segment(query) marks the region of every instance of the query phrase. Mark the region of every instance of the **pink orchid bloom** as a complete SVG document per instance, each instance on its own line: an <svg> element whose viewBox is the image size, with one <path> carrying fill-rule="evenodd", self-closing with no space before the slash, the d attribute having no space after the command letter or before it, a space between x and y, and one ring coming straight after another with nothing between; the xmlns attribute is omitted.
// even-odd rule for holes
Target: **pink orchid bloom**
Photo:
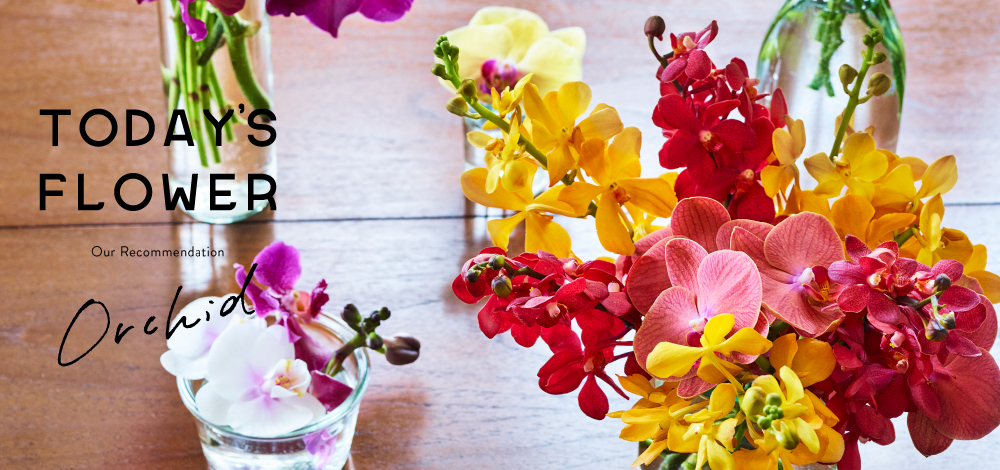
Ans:
<svg viewBox="0 0 1000 470"><path fill-rule="evenodd" d="M703 50L718 34L718 25L714 20L709 26L699 32L689 32L678 35L671 33L670 37L673 54L669 64L663 72L660 78L662 82L670 82L687 77L697 80L702 80L708 77L713 67L712 63L708 56Z"/></svg>
<svg viewBox="0 0 1000 470"><path fill-rule="evenodd" d="M733 233L731 242L733 249L747 253L760 270L763 289L763 301L777 317L789 324L804 336L815 337L832 330L843 320L844 314L833 301L833 294L827 274L828 266L844 259L842 246L836 230L826 218L817 214L807 212L794 215L781 222L762 239L745 229L737 227Z"/></svg>
<svg viewBox="0 0 1000 470"><path fill-rule="evenodd" d="M634 338L634 350L639 364L645 364L647 357L660 341L688 345L691 339L700 337L709 318L719 314L733 314L736 320L733 332L743 328L757 326L760 315L762 296L760 275L752 259L744 253L727 250L722 250L710 253L697 243L688 239L677 238L667 241L664 247L667 268L672 286L661 293L650 308Z"/></svg>
<svg viewBox="0 0 1000 470"><path fill-rule="evenodd" d="M636 244L638 254L640 245L644 248L642 255L634 260L622 261L622 265L630 261L631 266L625 279L626 291L632 303L639 312L646 313L660 294L672 286L670 276L667 269L664 246L667 242L676 238L684 238L694 241L709 253L722 249L730 249L730 238L736 227L741 227L763 239L772 228L769 224L748 220L731 220L727 209L716 200L703 197L693 197L680 200L675 208L670 219L670 226L653 233L639 240Z"/></svg>
<svg viewBox="0 0 1000 470"><path fill-rule="evenodd" d="M282 324L290 317L294 317L299 321L308 323L319 314L329 297L325 292L328 284L322 279L311 292L295 290L295 286L301 275L300 253L297 249L280 241L275 241L263 249L252 261L258 266L254 273L257 283L251 283L247 286L246 293L253 305L258 316L265 317L274 313ZM241 264L235 264L237 282L242 286L247 276L245 269ZM297 338L291 337L292 341Z"/></svg>

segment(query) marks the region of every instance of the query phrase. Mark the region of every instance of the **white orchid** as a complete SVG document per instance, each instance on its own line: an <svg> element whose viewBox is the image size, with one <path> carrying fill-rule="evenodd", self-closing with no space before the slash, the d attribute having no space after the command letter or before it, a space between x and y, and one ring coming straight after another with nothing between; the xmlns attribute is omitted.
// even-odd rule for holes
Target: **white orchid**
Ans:
<svg viewBox="0 0 1000 470"><path fill-rule="evenodd" d="M167 342L168 351L161 355L160 360L164 368L173 375L190 380L205 379L208 367L208 355L213 343L223 331L233 324L252 322L264 326L264 320L252 316L248 316L237 309L223 318L218 312L228 296L223 297L205 297L194 300L182 309L173 321L174 332ZM175 326L184 318L185 324L197 323L193 327Z"/></svg>
<svg viewBox="0 0 1000 470"><path fill-rule="evenodd" d="M241 434L257 437L273 437L291 432L325 415L326 410L321 402L308 392L312 377L304 361L295 359L294 345L289 341L287 330L279 325L264 327L262 323L249 322L229 327L218 336L208 355L207 382L197 391L196 402L201 415L216 425L228 425Z"/></svg>

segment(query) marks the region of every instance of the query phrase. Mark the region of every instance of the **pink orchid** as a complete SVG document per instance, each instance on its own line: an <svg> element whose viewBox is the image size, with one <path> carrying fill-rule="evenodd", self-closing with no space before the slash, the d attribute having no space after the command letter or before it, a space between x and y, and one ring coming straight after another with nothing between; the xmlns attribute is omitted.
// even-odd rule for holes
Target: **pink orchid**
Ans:
<svg viewBox="0 0 1000 470"><path fill-rule="evenodd" d="M247 287L246 292L258 315L264 317L274 313L282 323L291 316L307 324L319 314L329 297L325 292L328 284L322 279L311 292L294 290L301 275L300 255L297 249L280 241L275 241L263 249L254 259L253 263L258 264L255 273L256 283L250 283ZM247 278L244 266L238 264L234 264L237 282L242 286Z"/></svg>
<svg viewBox="0 0 1000 470"><path fill-rule="evenodd" d="M761 278L752 259L744 253L726 250L709 253L700 245L691 240L676 238L665 243L665 259L672 287L662 292L650 308L635 336L634 347L636 357L640 364L644 364L650 352L661 342L665 341L688 346L690 339L700 337L709 318L719 314L733 314L736 320L733 332L743 328L757 326L762 299Z"/></svg>
<svg viewBox="0 0 1000 470"><path fill-rule="evenodd" d="M827 272L828 266L844 259L841 241L835 229L825 217L807 212L794 215L781 222L762 239L744 228L736 228L732 235L731 242L733 249L747 253L760 269L763 289L763 301L777 317L789 324L805 336L816 337L835 328L844 319L844 314L832 300L833 296Z"/></svg>
<svg viewBox="0 0 1000 470"><path fill-rule="evenodd" d="M748 220L731 220L727 209L718 201L703 197L694 197L681 200L676 206L670 219L670 226L653 233L639 240L636 245L645 247L641 255L632 262L626 278L626 291L632 303L639 312L646 313L660 294L672 286L666 263L664 247L668 241L677 238L684 238L694 241L709 253L722 249L730 249L730 237L736 227L741 227L763 239L773 226L765 223ZM653 245L645 245L651 241Z"/></svg>

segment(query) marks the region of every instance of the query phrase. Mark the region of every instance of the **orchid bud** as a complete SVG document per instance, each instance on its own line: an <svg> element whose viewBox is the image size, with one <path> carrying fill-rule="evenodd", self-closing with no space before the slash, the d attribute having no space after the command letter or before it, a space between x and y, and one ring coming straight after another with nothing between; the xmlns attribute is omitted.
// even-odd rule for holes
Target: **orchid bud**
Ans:
<svg viewBox="0 0 1000 470"><path fill-rule="evenodd" d="M465 280L469 283L476 283L480 275L480 271L471 269L465 272Z"/></svg>
<svg viewBox="0 0 1000 470"><path fill-rule="evenodd" d="M740 404L742 410L746 416L755 416L761 414L765 405L766 398L765 395L761 389L756 387L751 387L744 396Z"/></svg>
<svg viewBox="0 0 1000 470"><path fill-rule="evenodd" d="M381 318L380 313L379 311L375 311L370 314L368 319L367 320L374 326L379 326L381 322Z"/></svg>
<svg viewBox="0 0 1000 470"><path fill-rule="evenodd" d="M882 33L878 30L874 28L872 28L869 34L873 42L873 44L877 44L883 41L883 37Z"/></svg>
<svg viewBox="0 0 1000 470"><path fill-rule="evenodd" d="M512 293L513 289L510 279L503 275L500 275L492 280L491 287L495 294L501 297L506 297Z"/></svg>
<svg viewBox="0 0 1000 470"><path fill-rule="evenodd" d="M459 96L455 96L448 101L446 105L446 110L453 114L463 117L467 114L468 110L468 106L466 101L464 97Z"/></svg>
<svg viewBox="0 0 1000 470"><path fill-rule="evenodd" d="M942 293L951 287L951 281L950 277L943 273L940 273L935 279L935 288L938 293Z"/></svg>
<svg viewBox="0 0 1000 470"><path fill-rule="evenodd" d="M446 80L450 79L450 76L447 71L447 68L443 64L437 63L432 68L432 72L434 75Z"/></svg>
<svg viewBox="0 0 1000 470"><path fill-rule="evenodd" d="M795 429L781 421L778 427L773 434L780 445L787 450L792 450L799 446L800 439Z"/></svg>
<svg viewBox="0 0 1000 470"><path fill-rule="evenodd" d="M375 350L378 350L382 348L384 344L384 340L378 335L374 335L368 338L367 343L368 348Z"/></svg>
<svg viewBox="0 0 1000 470"><path fill-rule="evenodd" d="M948 330L936 319L931 319L925 327L925 337L931 341L940 342L947 339Z"/></svg>
<svg viewBox="0 0 1000 470"><path fill-rule="evenodd" d="M665 23L662 17L654 15L648 18L644 27L644 32L646 36L653 36L662 41L662 36L665 31Z"/></svg>
<svg viewBox="0 0 1000 470"><path fill-rule="evenodd" d="M885 62L886 59L887 61L887 55L884 53L886 52L878 51L876 52L875 52L871 61L872 65L879 64Z"/></svg>
<svg viewBox="0 0 1000 470"><path fill-rule="evenodd" d="M782 401L781 395L777 393L769 393L766 397L766 404L772 406L780 406Z"/></svg>
<svg viewBox="0 0 1000 470"><path fill-rule="evenodd" d="M394 336L384 339L385 355L388 362L393 365L405 365L415 361L419 358L420 342L415 338L402 333Z"/></svg>
<svg viewBox="0 0 1000 470"><path fill-rule="evenodd" d="M388 320L389 319L391 314L390 310L386 307L382 307L379 311L379 314L382 321Z"/></svg>
<svg viewBox="0 0 1000 470"><path fill-rule="evenodd" d="M892 85L892 80L885 73L875 73L869 81L868 86L868 94L875 96L880 96L888 92Z"/></svg>
<svg viewBox="0 0 1000 470"><path fill-rule="evenodd" d="M489 267L494 270L498 271L502 269L506 266L505 257L502 255L498 254L492 256L489 261Z"/></svg>
<svg viewBox="0 0 1000 470"><path fill-rule="evenodd" d="M764 416L760 416L756 421L758 425L761 429L766 430L770 428L772 423L772 419L768 417Z"/></svg>
<svg viewBox="0 0 1000 470"><path fill-rule="evenodd" d="M350 325L356 325L362 321L361 315L356 306L352 304L347 304L344 308L341 315L344 321Z"/></svg>
<svg viewBox="0 0 1000 470"><path fill-rule="evenodd" d="M956 327L956 320L954 312L950 312L946 314L941 316L940 316L939 320L942 326L946 329L950 331Z"/></svg>
<svg viewBox="0 0 1000 470"><path fill-rule="evenodd" d="M463 96L467 98L475 98L477 95L477 87L475 81L471 79L465 79L461 84L458 89L458 93Z"/></svg>
<svg viewBox="0 0 1000 470"><path fill-rule="evenodd" d="M856 78L858 74L857 70L851 66L847 64L843 64L839 70L840 81L846 86L848 86L853 83Z"/></svg>

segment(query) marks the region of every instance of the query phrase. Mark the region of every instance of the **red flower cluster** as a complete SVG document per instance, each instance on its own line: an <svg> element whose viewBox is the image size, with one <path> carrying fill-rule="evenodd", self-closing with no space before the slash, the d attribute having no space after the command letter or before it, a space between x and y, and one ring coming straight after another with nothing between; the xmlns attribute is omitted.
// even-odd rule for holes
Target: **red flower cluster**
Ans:
<svg viewBox="0 0 1000 470"><path fill-rule="evenodd" d="M602 420L609 411L609 401L596 379L604 381L616 392L627 399L624 393L605 371L605 367L615 360L626 359L626 374L645 374L631 351L615 356L614 347L632 345L620 339L638 326L640 316L632 306L623 288L624 284L615 274L615 265L602 261L592 261L582 264L570 259L559 259L547 252L527 253L508 259L504 251L491 246L466 263L452 285L454 294L469 305L490 296L478 315L481 330L489 339L508 330L520 346L531 347L540 338L548 345L554 356L538 371L540 389L551 394L564 394L577 390L583 384L578 399L581 410L592 419ZM572 328L574 321L580 333Z"/></svg>
<svg viewBox="0 0 1000 470"><path fill-rule="evenodd" d="M1000 424L1000 370L989 352L997 335L997 318L992 304L981 293L977 282L963 275L963 265L955 261L940 261L932 268L899 256L896 242L887 242L871 250L857 238L848 235L846 246L852 260L834 262L829 269L830 278L842 287L836 302L846 314L844 322L824 339L831 342L839 366L827 381L811 387L841 419L838 431L844 433L847 450L838 467L848 470L861 468L857 443L871 440L883 445L894 442L895 432L890 419L908 412L907 423L914 446L926 456L943 452L954 439L970 440L983 438Z"/></svg>
<svg viewBox="0 0 1000 470"><path fill-rule="evenodd" d="M653 122L661 128L667 140L659 153L661 165L668 169L684 168L674 186L679 199L695 196L705 196L727 204L731 217L770 222L775 218L774 202L766 193L760 182L760 170L769 164L768 158L772 151L772 132L785 125L786 104L780 89L775 91L770 110L758 102L767 95L757 93L756 87L758 80L750 78L746 64L736 57L723 68L716 68L703 49L715 38L718 28L715 21L699 33L690 32L671 37L673 52L663 59L667 66L658 69L661 97L653 113ZM733 110L738 110L743 120L728 118Z"/></svg>

